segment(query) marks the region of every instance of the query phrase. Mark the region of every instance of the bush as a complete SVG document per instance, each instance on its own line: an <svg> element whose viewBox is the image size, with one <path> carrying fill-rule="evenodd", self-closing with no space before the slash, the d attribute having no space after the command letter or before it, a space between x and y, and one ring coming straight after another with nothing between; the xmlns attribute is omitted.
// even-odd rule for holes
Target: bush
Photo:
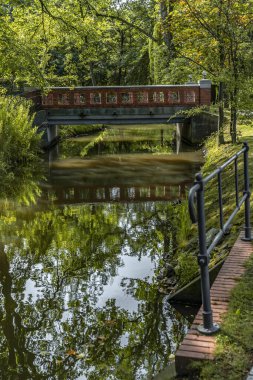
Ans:
<svg viewBox="0 0 253 380"><path fill-rule="evenodd" d="M33 116L30 112L30 108L31 104L26 100L20 97L6 96L0 96L0 142L1 146L0 153L0 175L7 175L11 176L19 173L22 168L37 161L38 161L40 146L40 136L37 132L37 130L33 125Z"/></svg>

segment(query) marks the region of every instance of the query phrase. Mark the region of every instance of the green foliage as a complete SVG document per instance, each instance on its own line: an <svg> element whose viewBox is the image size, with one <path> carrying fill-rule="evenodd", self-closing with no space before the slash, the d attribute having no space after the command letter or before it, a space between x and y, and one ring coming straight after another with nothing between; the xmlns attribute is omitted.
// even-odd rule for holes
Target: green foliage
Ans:
<svg viewBox="0 0 253 380"><path fill-rule="evenodd" d="M176 223L175 221L176 238L179 245L184 246L185 242L188 240L191 235L192 231L192 223L189 216L188 206L188 202L187 201L183 201L180 205L177 206L175 212L177 214Z"/></svg>
<svg viewBox="0 0 253 380"><path fill-rule="evenodd" d="M37 129L33 127L33 116L30 115L30 104L25 100L18 97L10 97L0 96L0 142L1 146L0 155L0 171L1 175L10 176L22 172L22 170L25 166L34 164L38 159L40 136L37 132Z"/></svg>
<svg viewBox="0 0 253 380"><path fill-rule="evenodd" d="M175 268L177 276L180 282L180 286L182 286L188 283L198 276L199 272L199 269L197 261L197 257L189 252L182 251L178 256L177 259L177 264Z"/></svg>
<svg viewBox="0 0 253 380"><path fill-rule="evenodd" d="M178 252L176 253L177 263L176 268L177 276L181 285L186 283L194 278L199 274L197 262L198 245L197 238L189 241L189 237L193 236L197 237L196 227L190 223L187 207L187 202L176 209L179 214L178 219L173 219L177 226L176 230L177 232ZM201 171L205 177L216 169L233 155L241 149L242 143L235 145L227 144L220 146L217 145L217 133L207 139L205 143L205 161ZM213 228L220 229L218 213L219 207L218 200L217 177L205 186L205 202L206 232ZM222 179L222 192L224 219L225 222L236 207L235 195L234 172L233 166L229 165L223 172ZM232 228L230 232L211 255L210 266L212 266L226 256L236 239L239 226L243 225L244 221L244 211L242 207L235 218L232 223ZM244 125L241 131L241 141L248 141L250 149L250 159L251 161L253 146L252 127ZM242 197L244 184L243 179L243 155L238 159L239 197ZM250 184L253 180L253 170L251 165L249 165Z"/></svg>
<svg viewBox="0 0 253 380"><path fill-rule="evenodd" d="M1 43L0 52L0 75L9 85L11 90L17 85L23 83L45 87L49 84L62 86L67 85L80 85L146 83L149 69L149 61L147 35L152 36L152 3L137 0L129 2L101 1L94 1L84 2L76 0L70 1L64 0L60 8L57 0L42 1L36 0L32 2L15 2L15 4L0 4L1 15L0 34Z"/></svg>
<svg viewBox="0 0 253 380"><path fill-rule="evenodd" d="M160 371L168 360L175 347L174 343L182 339L187 322L170 305L164 305L155 285L146 278L139 279L126 272L116 287L134 306L132 310L115 302L113 293L108 295L107 290L117 278L126 260L137 263L141 260L153 262L154 267L169 228L168 217L173 211L173 205L168 206L164 214L164 202L154 204L125 204L115 203L72 205L59 208L47 205L47 209L31 209L19 210L12 208L10 204L1 212L0 225L2 240L5 244L0 243L0 283L1 287L0 310L0 327L5 326L8 322L8 334L4 328L0 328L1 368L7 376L12 373L17 376L21 373L28 379L31 372L34 378L48 377L73 378L87 372L88 379L145 379ZM14 360L7 360L9 353L14 353ZM158 240L157 227L162 234ZM9 240L9 236L15 236L15 241ZM32 284L32 290L27 288L28 284ZM23 323L13 323L22 319ZM173 320L173 325L167 321ZM31 357L37 360L27 360Z"/></svg>
<svg viewBox="0 0 253 380"><path fill-rule="evenodd" d="M137 0L127 1L103 0L95 1L63 0L61 8L57 0L37 0L25 2L11 1L1 4L0 43L0 76L11 92L25 83L30 85L44 87L51 85L65 86L88 85L170 84L187 82L190 73L194 82L199 80L202 71L206 70L210 78L216 83L223 82L227 101L231 109L231 131L235 131L236 117L238 108L250 110L252 106L252 42L251 1L239 1L231 3L224 1L169 1Z"/></svg>

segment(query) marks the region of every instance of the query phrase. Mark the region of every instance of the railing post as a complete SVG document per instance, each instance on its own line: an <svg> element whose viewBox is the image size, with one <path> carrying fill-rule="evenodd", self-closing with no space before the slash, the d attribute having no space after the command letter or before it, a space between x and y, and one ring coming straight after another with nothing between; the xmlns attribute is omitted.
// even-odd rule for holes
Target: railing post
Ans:
<svg viewBox="0 0 253 380"><path fill-rule="evenodd" d="M219 330L219 326L213 322L210 293L210 284L208 264L209 264L209 257L207 253L206 240L205 218L204 205L204 185L202 176L199 172L196 176L195 184L199 184L199 188L197 191L197 214L198 226L199 248L198 263L200 267L201 279L202 304L203 310L203 325L198 326L198 331L204 334L209 335L213 334Z"/></svg>
<svg viewBox="0 0 253 380"><path fill-rule="evenodd" d="M245 229L245 236L241 239L245 241L250 241L252 240L251 235L250 215L250 195L249 180L248 161L248 155L249 147L246 141L243 144L245 149L244 154L244 190L243 195L247 194L247 197L245 201L245 226L244 231Z"/></svg>

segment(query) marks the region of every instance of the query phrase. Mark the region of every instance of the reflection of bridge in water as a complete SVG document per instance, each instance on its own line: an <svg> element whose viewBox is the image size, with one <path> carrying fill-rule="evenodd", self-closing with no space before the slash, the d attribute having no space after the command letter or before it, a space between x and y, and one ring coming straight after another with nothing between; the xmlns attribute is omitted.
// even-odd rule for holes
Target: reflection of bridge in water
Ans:
<svg viewBox="0 0 253 380"><path fill-rule="evenodd" d="M137 202L160 201L171 201L185 198L187 185L192 184L195 172L198 170L203 158L201 152L187 152L189 153L171 154L132 154L106 155L87 157L85 159L77 158L54 160L49 163L49 171L48 182L41 185L43 191L42 200L51 200L56 204L98 203L107 202Z"/></svg>
<svg viewBox="0 0 253 380"><path fill-rule="evenodd" d="M66 204L91 203L114 202L136 202L159 201L167 200L168 201L176 200L185 198L187 184L189 184L189 182L176 185L166 185L134 186L124 187L120 186L104 187L86 187L82 186L58 187L57 186L51 187L42 186L43 192L43 199L53 199L55 204Z"/></svg>

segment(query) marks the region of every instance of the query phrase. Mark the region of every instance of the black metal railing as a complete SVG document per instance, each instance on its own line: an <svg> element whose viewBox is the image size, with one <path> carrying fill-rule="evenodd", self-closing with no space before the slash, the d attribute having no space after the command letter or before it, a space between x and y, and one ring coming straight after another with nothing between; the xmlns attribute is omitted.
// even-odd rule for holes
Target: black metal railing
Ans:
<svg viewBox="0 0 253 380"><path fill-rule="evenodd" d="M196 176L196 179L194 185L190 190L188 199L189 203L189 211L191 219L193 223L198 223L198 230L199 248L198 263L200 267L201 281L203 316L203 325L198 326L198 329L201 333L209 335L214 333L219 330L219 326L213 322L210 293L210 288L209 271L208 266L211 252L229 230L231 222L244 203L245 207L245 234L243 240L250 241L251 239L250 212L250 196L249 183L248 160L248 154L249 148L247 143L245 142L242 149L209 175L203 178L199 172ZM205 193L205 184L217 176L218 182L218 194L220 230L215 236L208 248L206 245L206 234L205 211L205 201L204 197ZM234 210L228 218L226 222L224 220L222 191L222 173L227 166L233 163L234 162L235 196L235 202L236 206ZM238 158L243 154L244 168L244 188L242 197L239 199L238 163ZM196 195L197 206L197 210L195 210L194 201Z"/></svg>

